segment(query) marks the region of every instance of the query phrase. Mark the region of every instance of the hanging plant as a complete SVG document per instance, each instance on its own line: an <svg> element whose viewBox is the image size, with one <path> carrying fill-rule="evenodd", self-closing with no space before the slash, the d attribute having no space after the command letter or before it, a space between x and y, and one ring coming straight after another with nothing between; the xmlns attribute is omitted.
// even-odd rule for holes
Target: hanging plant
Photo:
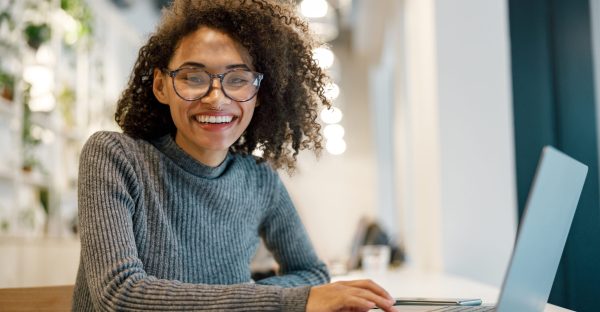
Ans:
<svg viewBox="0 0 600 312"><path fill-rule="evenodd" d="M8 28L10 31L14 30L15 26L15 23L9 11L4 11L0 12L0 26L4 23L8 24Z"/></svg>
<svg viewBox="0 0 600 312"><path fill-rule="evenodd" d="M36 50L44 43L50 40L51 36L51 29L49 25L45 23L37 24L30 23L26 26L24 31L27 43L32 49Z"/></svg>
<svg viewBox="0 0 600 312"><path fill-rule="evenodd" d="M75 109L76 101L76 97L75 90L66 84L62 89L57 98L59 105L60 110L62 114L64 122L68 128L73 128L75 125L75 117L73 113Z"/></svg>
<svg viewBox="0 0 600 312"><path fill-rule="evenodd" d="M92 27L93 19L93 15L88 5L82 0L61 0L61 9L64 11L74 19L76 23L76 29L71 30L66 32L64 40L67 44L72 45L80 41L80 39L91 37L93 31Z"/></svg>
<svg viewBox="0 0 600 312"><path fill-rule="evenodd" d="M34 167L41 165L40 164L34 153L35 147L41 143L40 139L33 136L32 133L33 124L32 121L32 113L29 107L31 85L27 83L23 93L23 111L22 128L23 156L23 160L22 169L27 172L31 172Z"/></svg>

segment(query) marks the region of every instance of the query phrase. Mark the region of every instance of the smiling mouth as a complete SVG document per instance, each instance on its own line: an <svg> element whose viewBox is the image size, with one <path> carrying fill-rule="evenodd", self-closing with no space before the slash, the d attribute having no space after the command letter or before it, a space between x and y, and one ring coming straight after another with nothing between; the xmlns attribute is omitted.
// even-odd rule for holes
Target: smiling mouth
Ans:
<svg viewBox="0 0 600 312"><path fill-rule="evenodd" d="M194 117L196 121L203 124L224 124L232 122L237 117L232 115L224 116L212 116L202 115L198 115Z"/></svg>

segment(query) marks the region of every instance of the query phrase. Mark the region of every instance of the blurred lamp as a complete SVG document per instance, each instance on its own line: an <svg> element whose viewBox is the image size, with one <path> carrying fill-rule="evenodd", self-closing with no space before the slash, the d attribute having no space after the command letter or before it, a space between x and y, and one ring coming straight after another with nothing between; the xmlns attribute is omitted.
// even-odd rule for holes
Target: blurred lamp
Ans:
<svg viewBox="0 0 600 312"><path fill-rule="evenodd" d="M324 94L325 92L325 97L331 101L332 101L338 98L340 93L340 89L338 85L335 83L330 83L325 87Z"/></svg>
<svg viewBox="0 0 600 312"><path fill-rule="evenodd" d="M339 124L330 124L325 127L323 132L326 139L329 140L341 139L344 137L345 131L344 127Z"/></svg>
<svg viewBox="0 0 600 312"><path fill-rule="evenodd" d="M34 84L38 83L43 84L49 84L53 83L53 72L49 67L41 65L31 65L24 68L23 78L27 83Z"/></svg>
<svg viewBox="0 0 600 312"><path fill-rule="evenodd" d="M313 50L313 56L319 66L323 69L327 69L331 67L332 66L335 59L335 55L334 54L329 48L325 47L320 47Z"/></svg>
<svg viewBox="0 0 600 312"><path fill-rule="evenodd" d="M326 0L303 0L300 5L300 9L303 16L310 18L321 18L326 16L329 10L329 6Z"/></svg>
<svg viewBox="0 0 600 312"><path fill-rule="evenodd" d="M344 153L346 149L346 142L342 139L335 139L333 140L328 140L326 144L326 149L330 154L335 155L340 155Z"/></svg>
<svg viewBox="0 0 600 312"><path fill-rule="evenodd" d="M56 106L56 101L53 95L49 93L45 95L33 98L29 101L28 105L31 111L34 112L49 112L53 110Z"/></svg>
<svg viewBox="0 0 600 312"><path fill-rule="evenodd" d="M330 124L334 124L338 123L342 120L343 116L342 112L339 108L331 106L333 107L329 108L325 108L321 111L320 116L321 120L325 123Z"/></svg>

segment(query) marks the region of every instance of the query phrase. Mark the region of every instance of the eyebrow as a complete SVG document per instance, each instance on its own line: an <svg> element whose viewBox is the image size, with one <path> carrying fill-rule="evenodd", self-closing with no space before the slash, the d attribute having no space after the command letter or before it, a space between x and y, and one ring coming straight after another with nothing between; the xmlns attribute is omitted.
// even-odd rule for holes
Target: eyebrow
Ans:
<svg viewBox="0 0 600 312"><path fill-rule="evenodd" d="M186 67L193 67L206 68L207 66L201 63L188 61L179 66L179 68ZM225 66L226 69L234 69L239 68L251 70L250 69L246 64L233 64Z"/></svg>

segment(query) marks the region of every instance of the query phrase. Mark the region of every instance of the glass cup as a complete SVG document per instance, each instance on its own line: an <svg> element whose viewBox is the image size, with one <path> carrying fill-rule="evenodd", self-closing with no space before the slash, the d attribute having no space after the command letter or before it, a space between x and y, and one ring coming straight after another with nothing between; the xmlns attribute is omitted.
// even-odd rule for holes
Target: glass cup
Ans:
<svg viewBox="0 0 600 312"><path fill-rule="evenodd" d="M390 247L387 245L366 245L361 248L361 258L362 268L364 272L368 275L381 275L387 271L390 260Z"/></svg>

